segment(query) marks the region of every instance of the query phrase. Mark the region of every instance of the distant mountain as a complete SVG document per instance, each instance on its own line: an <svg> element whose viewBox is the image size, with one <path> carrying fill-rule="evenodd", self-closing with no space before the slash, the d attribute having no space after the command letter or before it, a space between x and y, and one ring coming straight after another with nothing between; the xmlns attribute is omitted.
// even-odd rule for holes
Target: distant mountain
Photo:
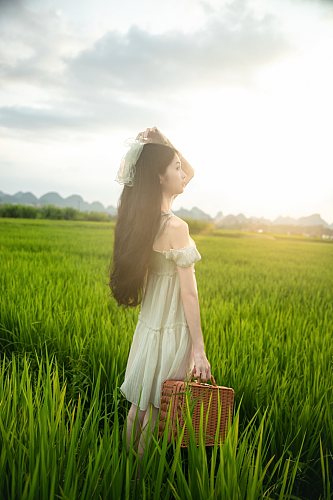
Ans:
<svg viewBox="0 0 333 500"><path fill-rule="evenodd" d="M60 207L70 207L83 212L105 212L111 215L116 215L117 211L115 207L111 206L106 207L98 201L95 201L91 203L87 202L79 195L75 194L71 195L66 198L61 197L57 192L49 192L43 195L39 198L29 192L24 193L20 191L13 195L10 195L0 191L0 204L8 203L11 204L21 204L37 206L44 206L50 204Z"/></svg>
<svg viewBox="0 0 333 500"><path fill-rule="evenodd" d="M198 207L194 207L190 210L189 210L182 207L178 210L175 210L174 213L181 218L190 218L202 220L207 220L212 221L213 219L210 215L204 212L200 209Z"/></svg>
<svg viewBox="0 0 333 500"><path fill-rule="evenodd" d="M328 223L321 218L320 214L316 214L318 213L305 217L302 217L298 219L298 224L302 226L314 226L319 225L328 226Z"/></svg>
<svg viewBox="0 0 333 500"><path fill-rule="evenodd" d="M34 205L38 204L38 199L33 193L29 192L24 193L20 191L13 195L6 194L1 191L0 192L0 203L17 203L30 205Z"/></svg>
<svg viewBox="0 0 333 500"><path fill-rule="evenodd" d="M290 217L284 217L280 216L274 220L273 223L273 224L278 225L297 225L297 220Z"/></svg>
<svg viewBox="0 0 333 500"><path fill-rule="evenodd" d="M312 226L321 226L330 227L330 225L325 221L321 218L320 214L312 214L312 215L295 219L288 217L278 217L273 223L276 225L288 225L307 226L305 227Z"/></svg>
<svg viewBox="0 0 333 500"><path fill-rule="evenodd" d="M54 192L48 192L40 197L39 199L39 203L40 205L44 205L51 204L60 207L64 207L69 205L66 204L66 200L61 197L58 193Z"/></svg>
<svg viewBox="0 0 333 500"><path fill-rule="evenodd" d="M237 215L229 214L224 217L220 211L218 215L214 220L217 227L237 227L246 226L250 224L267 224L271 225L272 224L270 220L262 218L251 217L247 218L244 214L240 213Z"/></svg>
<svg viewBox="0 0 333 500"><path fill-rule="evenodd" d="M217 227L237 227L249 225L261 225L288 226L306 227L321 226L333 229L333 224L329 225L326 221L321 218L320 214L314 214L297 219L289 217L277 217L274 221L264 218L251 217L247 218L244 214L233 215L231 214L223 216L220 211L214 221Z"/></svg>

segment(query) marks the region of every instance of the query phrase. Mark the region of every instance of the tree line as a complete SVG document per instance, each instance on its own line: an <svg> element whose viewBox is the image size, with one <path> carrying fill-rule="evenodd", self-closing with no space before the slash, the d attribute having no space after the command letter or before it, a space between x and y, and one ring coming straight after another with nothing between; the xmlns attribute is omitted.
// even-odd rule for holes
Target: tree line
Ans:
<svg viewBox="0 0 333 500"><path fill-rule="evenodd" d="M115 219L115 216L102 212L82 212L71 207L60 207L50 204L38 207L28 205L16 204L0 204L0 217L7 218L18 218L41 219L70 220L103 221L108 222Z"/></svg>

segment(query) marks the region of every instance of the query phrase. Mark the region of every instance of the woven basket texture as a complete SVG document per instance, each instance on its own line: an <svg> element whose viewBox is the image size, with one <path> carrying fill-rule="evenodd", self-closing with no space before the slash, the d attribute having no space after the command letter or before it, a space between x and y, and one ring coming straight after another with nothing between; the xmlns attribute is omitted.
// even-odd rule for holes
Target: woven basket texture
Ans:
<svg viewBox="0 0 333 500"><path fill-rule="evenodd" d="M218 427L218 442L224 441L228 428L232 421L234 401L234 392L233 388L192 381L174 380L170 379L163 382L161 397L160 414L158 426L158 431L160 438L164 431L169 408L170 408L170 416L168 440L170 443L172 434L176 439L177 435L177 421L179 431L185 426L181 447L188 447L189 443L189 431L186 424L186 412L190 409L192 423L195 436L196 444L199 445L200 421L201 406L203 406L203 435L206 446L213 446ZM218 423L219 417L219 410L218 401L220 398L220 420ZM188 405L186 402L186 394L188 394ZM212 381L216 384L213 376Z"/></svg>

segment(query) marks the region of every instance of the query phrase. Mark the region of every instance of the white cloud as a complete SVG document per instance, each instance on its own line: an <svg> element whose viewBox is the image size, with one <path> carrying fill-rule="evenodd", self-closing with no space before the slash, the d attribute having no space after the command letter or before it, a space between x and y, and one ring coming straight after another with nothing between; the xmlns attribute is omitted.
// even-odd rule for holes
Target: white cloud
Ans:
<svg viewBox="0 0 333 500"><path fill-rule="evenodd" d="M151 33L137 26L130 26L126 34L111 30L86 48L87 40L81 41L71 34L68 22L54 9L31 10L23 3L17 2L5 11L0 26L2 38L7 40L0 50L2 88L5 94L13 93L13 85L16 90L16 104L5 101L0 109L0 124L11 129L57 129L61 128L96 129L105 126L113 128L131 123L136 128L149 116L150 121L159 122L162 118L165 106L170 110L173 94L205 86L207 90L231 81L244 83L262 65L282 56L290 47L271 16L258 19L242 4L232 3L221 18L210 17L205 26L190 34L175 30L157 34ZM167 102L158 110L160 100ZM18 98L24 90L24 98ZM36 96L35 88L41 89Z"/></svg>

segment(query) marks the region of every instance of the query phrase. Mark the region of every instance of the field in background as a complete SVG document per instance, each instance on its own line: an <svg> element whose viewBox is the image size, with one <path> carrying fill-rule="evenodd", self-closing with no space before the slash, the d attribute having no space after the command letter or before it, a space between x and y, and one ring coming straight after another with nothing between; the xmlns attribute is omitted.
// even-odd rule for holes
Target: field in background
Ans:
<svg viewBox="0 0 333 500"><path fill-rule="evenodd" d="M235 388L236 416L225 445L187 450L155 440L146 458L142 484L137 485L136 498L310 498L330 499L332 492L333 417L332 413L333 247L331 243L256 237L214 237L192 233L203 259L196 264L202 326L208 358L217 383ZM139 309L122 310L111 297L108 286L108 270L113 246L113 223L97 222L2 219L0 223L1 287L0 317L1 369L0 382L0 497L35 498L134 498L132 478L136 471L137 461L134 453L127 454L121 437L128 405L119 392Z"/></svg>

